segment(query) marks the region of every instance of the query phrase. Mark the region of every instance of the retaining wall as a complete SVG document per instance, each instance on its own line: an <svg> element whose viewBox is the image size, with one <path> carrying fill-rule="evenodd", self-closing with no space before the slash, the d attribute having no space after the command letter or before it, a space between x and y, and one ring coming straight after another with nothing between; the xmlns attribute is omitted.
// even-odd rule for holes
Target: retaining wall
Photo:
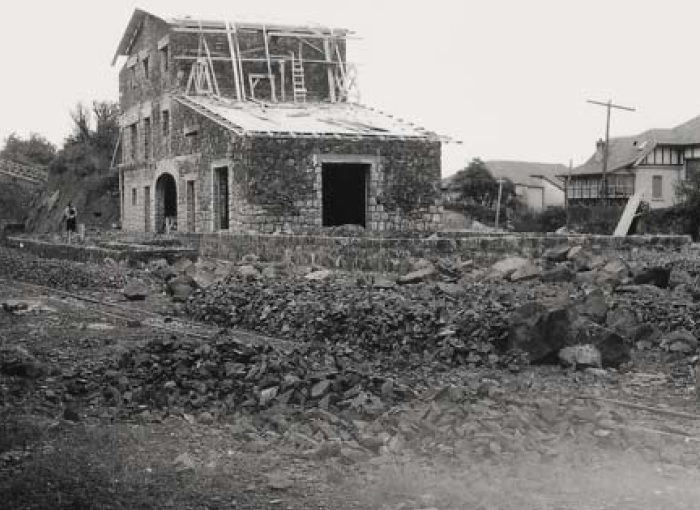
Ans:
<svg viewBox="0 0 700 510"><path fill-rule="evenodd" d="M347 270L406 272L411 266L411 260L417 258L435 259L450 257L482 263L490 263L508 256L539 257L548 248L566 243L571 246L580 245L596 253L612 250L624 253L640 248L662 251L680 251L691 244L690 236L635 236L619 237L588 235L549 235L489 233L440 232L425 238L413 236L400 237L296 235L240 233L236 234L180 234L176 238L162 239L153 237L140 239L132 238L120 242L115 239L98 245L67 244L49 240L7 236L6 244L46 258L56 258L87 262L99 262L108 257L118 261L124 260L131 264L164 258L171 263L182 257L195 259L199 256L237 261L247 254L254 254L264 261L289 261L298 265L316 265Z"/></svg>
<svg viewBox="0 0 700 510"><path fill-rule="evenodd" d="M538 257L548 248L562 244L581 245L595 252L610 250L628 252L636 248L641 248L664 251L679 251L692 242L688 236L636 236L620 237L585 235L570 236L552 235L492 235L441 233L425 238L338 237L301 235L234 234L222 235L212 234L188 235L180 237L203 256L237 261L246 254L252 253L267 261L278 261L287 260L300 265L317 264L325 267L357 270L401 272L409 268L411 258L422 258L459 257L463 260L471 259L477 262L492 262L511 255Z"/></svg>
<svg viewBox="0 0 700 510"><path fill-rule="evenodd" d="M20 237L6 237L5 244L10 247L20 249L44 258L71 260L81 262L93 262L98 263L107 258L111 258L116 261L125 261L132 265L142 262L164 258L171 264L180 258L185 257L196 259L198 255L197 250L191 248L175 247L153 247L132 245L110 248L78 244L70 244Z"/></svg>

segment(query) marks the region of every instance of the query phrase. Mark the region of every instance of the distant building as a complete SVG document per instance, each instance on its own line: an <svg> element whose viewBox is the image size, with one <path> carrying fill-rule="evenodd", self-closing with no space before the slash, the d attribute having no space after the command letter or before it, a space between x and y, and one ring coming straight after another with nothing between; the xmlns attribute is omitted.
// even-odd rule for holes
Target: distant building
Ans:
<svg viewBox="0 0 700 510"><path fill-rule="evenodd" d="M554 164L530 162L495 160L484 162L494 179L508 179L514 184L516 197L518 198L519 203L532 210L540 211L549 207L563 206L565 201L564 188L564 181L558 176L567 171L567 167L560 164ZM454 175L443 179L442 185L443 193L448 201L458 199L458 193L452 184Z"/></svg>
<svg viewBox="0 0 700 510"><path fill-rule="evenodd" d="M164 18L136 9L125 31L114 58L125 57L119 80L122 131L120 173L123 229L161 232L169 228L184 232L223 232L246 229L267 232L356 224L371 230L409 229L428 230L440 224L439 194L441 138L431 132L352 101L355 79L353 68L346 60L347 30L324 27Z"/></svg>
<svg viewBox="0 0 700 510"><path fill-rule="evenodd" d="M610 139L607 173L607 197L614 202L623 203L638 190L644 192L646 201L655 208L672 206L676 201L675 187L678 182L700 169L700 116L671 129L652 129L635 136L614 138ZM596 151L585 164L573 169L568 189L568 198L572 204L589 204L599 202L602 196L602 172L604 148L604 142L600 139L596 144Z"/></svg>

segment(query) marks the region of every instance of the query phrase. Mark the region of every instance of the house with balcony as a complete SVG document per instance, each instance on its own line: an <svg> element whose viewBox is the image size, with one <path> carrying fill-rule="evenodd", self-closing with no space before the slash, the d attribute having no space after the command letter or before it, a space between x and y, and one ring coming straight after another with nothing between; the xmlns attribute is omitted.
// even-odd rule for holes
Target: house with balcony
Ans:
<svg viewBox="0 0 700 510"><path fill-rule="evenodd" d="M291 232L350 224L373 230L431 230L440 224L440 167L442 138L430 131L356 101L357 77L352 64L346 59L349 30L318 25L288 25L254 22L163 17L138 9L133 14L118 45L113 63L123 61L119 77L121 117L120 160L115 166L120 178L122 226L125 230L147 232Z"/></svg>
<svg viewBox="0 0 700 510"><path fill-rule="evenodd" d="M669 207L676 203L676 186L678 182L697 172L700 167L700 115L678 126L668 129L652 129L635 136L612 138L609 145L606 178L607 193L603 194L603 169L604 141L598 140L594 154L582 165L573 169L567 183L567 197L571 205L582 205L599 203L605 194L611 203L625 203L628 198L640 191L644 194L643 199L653 208Z"/></svg>

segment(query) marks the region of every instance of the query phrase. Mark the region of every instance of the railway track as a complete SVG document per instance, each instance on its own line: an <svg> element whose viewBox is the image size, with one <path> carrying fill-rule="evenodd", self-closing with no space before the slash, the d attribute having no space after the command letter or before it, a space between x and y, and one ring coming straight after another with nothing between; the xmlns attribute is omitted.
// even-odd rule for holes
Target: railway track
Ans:
<svg viewBox="0 0 700 510"><path fill-rule="evenodd" d="M113 320L119 321L127 325L143 326L175 334L184 335L204 340L210 339L223 333L228 335L233 339L242 343L254 345L268 345L287 350L291 349L298 343L270 337L238 329L222 329L215 326L168 315L141 307L106 301L94 297L33 283L12 279L0 278L0 283L7 288L13 288L19 290L28 290L41 293L51 300L62 305L69 305L75 308L81 308Z"/></svg>

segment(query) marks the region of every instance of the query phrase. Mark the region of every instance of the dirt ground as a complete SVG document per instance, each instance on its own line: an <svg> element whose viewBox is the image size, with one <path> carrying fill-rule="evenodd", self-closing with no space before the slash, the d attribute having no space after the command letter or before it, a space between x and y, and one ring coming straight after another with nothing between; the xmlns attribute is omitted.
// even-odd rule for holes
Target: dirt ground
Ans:
<svg viewBox="0 0 700 510"><path fill-rule="evenodd" d="M18 298L36 304L36 310L20 315L0 311L0 345L21 345L52 369L48 375L37 379L0 376L0 493L5 509L151 509L394 509L398 510L503 509L696 509L700 503L700 420L690 374L675 374L691 368L653 353L636 359L630 367L607 375L568 372L556 367L534 367L517 374L491 372L467 373L457 370L440 376L415 405L435 413L438 389L450 384L453 389L477 381L483 398L467 405L458 399L440 401L439 417L434 420L436 432L429 438L414 437L411 446L396 444L388 449L358 457L314 455L275 435L251 434L226 419L204 424L185 415L120 420L87 397L76 403L59 397L62 376L80 369L83 374L157 336L171 334L142 324L136 327L54 294L5 285L0 290L0 302ZM163 301L153 296L145 304L163 312ZM653 407L650 411L619 405L619 401Z"/></svg>

